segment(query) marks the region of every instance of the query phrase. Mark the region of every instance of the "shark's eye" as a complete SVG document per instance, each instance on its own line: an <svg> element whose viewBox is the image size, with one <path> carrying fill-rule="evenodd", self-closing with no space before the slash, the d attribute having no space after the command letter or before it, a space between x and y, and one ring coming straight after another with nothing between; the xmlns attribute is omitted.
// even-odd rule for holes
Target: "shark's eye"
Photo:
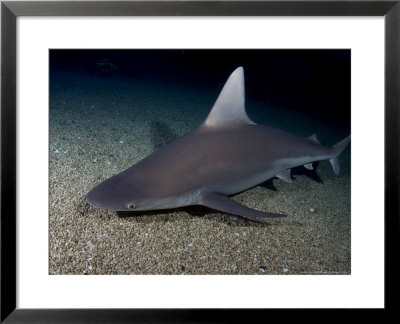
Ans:
<svg viewBox="0 0 400 324"><path fill-rule="evenodd" d="M130 203L128 206L129 209L135 209L136 208L136 204L134 203Z"/></svg>

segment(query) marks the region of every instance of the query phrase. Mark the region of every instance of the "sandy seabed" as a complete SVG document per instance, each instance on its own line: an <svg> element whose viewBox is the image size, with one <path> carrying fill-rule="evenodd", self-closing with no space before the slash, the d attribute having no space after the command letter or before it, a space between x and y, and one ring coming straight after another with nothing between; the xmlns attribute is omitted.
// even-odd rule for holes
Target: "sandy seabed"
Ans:
<svg viewBox="0 0 400 324"><path fill-rule="evenodd" d="M85 200L86 193L100 182L124 170L165 144L197 127L207 115L220 89L210 92L185 85L180 85L98 75L62 76L55 74L52 79L50 98L49 187L49 274L55 274L237 274L350 274L351 254L350 187L350 148L346 149L340 158L341 168L339 176L335 176L328 161L319 162L314 173L302 168L294 169L292 184L275 179L234 196L235 200L247 206L268 212L283 213L289 217L258 222L232 216L203 207L192 206L180 209L119 214L91 207ZM250 116L262 125L269 120L279 127L305 136L317 132L322 143L332 145L347 134L336 134L335 130L284 110L271 108L270 115L259 119ZM246 106L266 110L265 103L248 101Z"/></svg>

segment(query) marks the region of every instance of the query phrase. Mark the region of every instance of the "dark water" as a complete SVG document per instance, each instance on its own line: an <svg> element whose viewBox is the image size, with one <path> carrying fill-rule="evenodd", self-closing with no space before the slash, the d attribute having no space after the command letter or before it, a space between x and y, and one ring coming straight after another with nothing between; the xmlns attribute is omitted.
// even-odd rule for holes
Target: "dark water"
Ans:
<svg viewBox="0 0 400 324"><path fill-rule="evenodd" d="M50 110L62 106L62 102L56 102L61 96L51 96L64 91L80 98L90 98L91 102L82 102L80 109L96 109L96 102L109 105L115 114L138 116L139 111L132 107L134 102L163 102L156 106L148 107L144 104L145 109L166 110L175 110L188 115L187 125L194 125L207 115L227 78L236 67L243 66L245 71L246 93L246 105L249 116L259 123L278 127L305 136L307 132L317 132L321 140L333 141L350 133L351 50L50 50L50 97L56 100L50 101ZM174 135L162 122L153 119L147 121L154 130L158 129L165 134L167 143L173 139ZM203 101L196 98L195 103L190 101L190 93L203 93ZM155 143L156 148L162 144Z"/></svg>

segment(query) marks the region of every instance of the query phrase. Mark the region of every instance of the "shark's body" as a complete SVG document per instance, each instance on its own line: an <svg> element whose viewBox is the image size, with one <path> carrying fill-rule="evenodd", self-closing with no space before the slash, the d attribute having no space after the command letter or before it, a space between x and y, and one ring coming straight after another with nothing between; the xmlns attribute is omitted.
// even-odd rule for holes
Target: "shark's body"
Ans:
<svg viewBox="0 0 400 324"><path fill-rule="evenodd" d="M350 141L348 137L332 147L326 147L319 144L315 136L308 138L301 138L273 128L256 124L247 117L244 105L244 69L240 67L232 73L205 122L196 129L155 152L135 165L95 187L87 196L87 200L92 206L118 211L164 209L192 205L202 205L228 213L248 218L280 217L285 215L267 213L248 208L233 201L228 196L247 189L274 177L278 177L287 182L291 182L290 169L302 165L310 169L314 161L329 159L336 173L340 172L337 158Z"/></svg>

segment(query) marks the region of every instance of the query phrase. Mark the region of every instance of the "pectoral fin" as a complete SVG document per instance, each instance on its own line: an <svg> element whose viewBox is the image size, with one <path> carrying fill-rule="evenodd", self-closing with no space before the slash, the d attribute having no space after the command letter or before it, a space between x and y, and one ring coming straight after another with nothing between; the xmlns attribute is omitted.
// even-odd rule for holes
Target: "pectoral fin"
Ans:
<svg viewBox="0 0 400 324"><path fill-rule="evenodd" d="M287 215L280 214L276 214L268 213L249 208L238 203L228 197L227 196L215 193L208 193L204 194L198 203L201 205L224 212L230 214L252 219L255 218L275 218L284 217Z"/></svg>

